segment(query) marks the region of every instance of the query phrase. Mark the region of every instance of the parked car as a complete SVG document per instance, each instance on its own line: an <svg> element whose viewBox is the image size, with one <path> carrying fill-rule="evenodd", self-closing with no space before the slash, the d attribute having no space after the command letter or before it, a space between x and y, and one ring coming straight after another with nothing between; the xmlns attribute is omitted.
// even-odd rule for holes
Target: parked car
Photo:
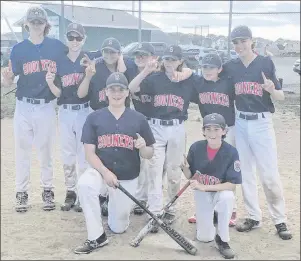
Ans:
<svg viewBox="0 0 301 261"><path fill-rule="evenodd" d="M197 70L199 67L199 59L200 47L195 45L179 45L182 49L183 57L185 64L187 67L193 70Z"/></svg>
<svg viewBox="0 0 301 261"><path fill-rule="evenodd" d="M296 60L293 66L293 71L299 74L300 75L301 75L300 72L300 59L299 59L297 60Z"/></svg>

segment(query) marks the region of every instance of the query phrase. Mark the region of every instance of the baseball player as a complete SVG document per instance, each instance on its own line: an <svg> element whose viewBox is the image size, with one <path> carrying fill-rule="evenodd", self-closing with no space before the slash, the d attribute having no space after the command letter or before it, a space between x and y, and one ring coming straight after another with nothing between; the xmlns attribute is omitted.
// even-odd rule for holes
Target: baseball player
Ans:
<svg viewBox="0 0 301 261"><path fill-rule="evenodd" d="M82 128L89 113L89 99L87 96L83 98L79 98L77 94L78 87L82 80L85 72L83 67L80 65L80 61L84 56L82 49L86 39L85 30L81 24L74 23L70 23L67 28L66 35L66 40L69 51L67 55L61 57L57 64L57 71L56 75L59 77L60 87L58 87L54 84L55 74L50 72L46 76L46 80L53 94L58 98L57 103L59 106L59 110L58 115L60 135L61 150L65 180L65 184L67 189L65 201L61 208L64 211L69 211L73 206L75 211L82 211L78 201L76 203L77 197L76 191L77 177L87 169L87 164L85 158L83 145L81 141Z"/></svg>
<svg viewBox="0 0 301 261"><path fill-rule="evenodd" d="M240 163L237 150L231 145L224 141L223 139L226 134L226 123L223 116L217 113L213 113L205 116L203 120L203 133L205 140L198 141L192 144L188 152L187 161L184 156L184 163L181 167L185 176L189 179L195 174L198 174L197 179L191 181L191 187L195 190L194 194L196 206L197 240L204 242L209 242L215 240L216 246L219 251L224 258L229 259L234 257L234 253L229 244L230 239L229 232L229 222L231 218L232 212L235 202L234 191L236 184L241 184L241 178ZM213 216L215 210L218 216L217 232L213 222Z"/></svg>
<svg viewBox="0 0 301 261"><path fill-rule="evenodd" d="M133 201L120 191L116 189L119 183L132 194L135 194L137 187L138 177L140 169L140 156L144 158L151 158L153 154L153 148L152 146L155 142L152 132L144 115L125 106L125 102L129 97L128 81L123 74L118 72L110 75L107 80L105 92L108 98L108 107L93 112L88 116L83 129L82 138L85 147L85 151L87 160L91 166L79 179L78 186L78 191L86 222L88 234L88 240L82 245L75 249L75 254L87 254L94 250L107 244L108 240L102 224L102 219L100 214L99 195L101 194L105 195L109 190L108 215L108 224L111 231L118 234L126 231L129 225L130 214L133 206Z"/></svg>
<svg viewBox="0 0 301 261"><path fill-rule="evenodd" d="M130 82L129 86L131 93L132 101L135 109L147 117L150 117L151 105L151 101L150 97L140 95L140 92L135 92L135 91L145 77L152 73L160 70L161 68L158 63L158 57L155 56L155 52L154 48L151 43L146 42L142 42L138 47L133 53L135 60L135 65L137 66L132 67L132 70L127 70ZM136 197L143 205L147 206L147 183L148 169L147 167L148 161L144 159L141 159L141 165L136 196ZM190 69L188 68L182 72L176 72L179 80L183 80L190 77L192 73ZM140 215L144 213L144 210L140 206L136 205L134 209L134 214ZM166 173L166 160L163 169L163 178Z"/></svg>
<svg viewBox="0 0 301 261"><path fill-rule="evenodd" d="M273 100L284 100L284 94L275 73L275 67L271 58L255 54L252 50L252 31L246 26L237 26L231 33L231 39L234 45L235 51L240 55L238 59L230 61L224 65L224 72L231 77L235 87L235 99L236 109L235 132L236 146L239 153L243 178L242 187L244 200L247 211L249 215L242 224L236 225L237 230L241 232L249 231L261 225L262 214L259 206L256 179L255 164L258 166L259 175L267 201L269 211L278 233L281 238L285 240L293 238L287 227L287 218L285 212L285 205L282 186L279 174L278 166L276 141L272 118L275 111Z"/></svg>
<svg viewBox="0 0 301 261"><path fill-rule="evenodd" d="M10 58L11 62L9 67L4 69L3 75L4 79L4 85L11 85L15 76L20 76L17 82L16 101L14 120L15 153L16 167L16 206L15 208L17 212L26 212L28 209L28 189L30 173L30 160L32 147L34 144L37 150L41 167L41 187L43 188L42 197L44 205L43 210L51 210L55 209L53 185L52 147L56 130L56 115L53 101L55 97L49 88L45 79L48 70L55 74L57 70L56 62L59 57L66 55L67 47L58 40L47 37L50 27L46 11L40 7L31 7L27 11L24 25L29 34L29 38L15 45L12 50Z"/></svg>
<svg viewBox="0 0 301 261"><path fill-rule="evenodd" d="M131 69L134 64L130 59L124 59L121 53L121 46L118 40L114 38L108 38L104 40L101 49L102 53L102 57L96 59L92 61L87 62L91 65L86 68L89 72L87 72L82 82L79 87L78 92L78 97L83 98L87 96L89 97L90 106L92 111L106 107L108 105L107 98L105 94L106 81L110 75L114 72L123 72L128 79L127 70ZM102 206L102 214L107 217L108 214L108 198L99 198ZM95 69L89 67L95 67ZM87 56L86 59L89 60ZM81 62L85 62L84 60ZM130 100L126 101L129 102Z"/></svg>
<svg viewBox="0 0 301 261"><path fill-rule="evenodd" d="M185 149L185 131L184 122L188 116L187 110L194 90L194 84L191 77L182 81L178 81L174 79L175 71L181 71L183 62L182 55L182 49L178 46L174 45L167 48L164 53L163 60L163 70L152 74L146 77L139 86L136 91L140 90L141 96L152 99L151 106L152 106L148 120L155 137L156 141L154 145L154 155L149 162L148 200L149 210L158 215L161 215L163 210L162 176L163 166L166 159L168 191L168 196L167 200L170 201L180 189L181 175L181 171L180 166ZM175 219L175 208L171 207L164 217L166 223L172 223ZM157 227L155 226L152 232L157 232Z"/></svg>
<svg viewBox="0 0 301 261"><path fill-rule="evenodd" d="M235 110L234 103L235 95L233 85L231 81L228 77L224 77L220 78L219 75L222 70L222 61L218 54L208 54L203 57L202 62L202 77L195 76L196 80L196 89L197 93L195 103L197 103L199 107L200 112L203 118L207 115L213 113L217 113L223 116L225 119L227 127L227 134L225 140L226 142L235 147L234 129L235 117ZM235 226L236 222L236 204L235 204L229 226ZM196 221L195 215L188 219L190 223L195 223Z"/></svg>

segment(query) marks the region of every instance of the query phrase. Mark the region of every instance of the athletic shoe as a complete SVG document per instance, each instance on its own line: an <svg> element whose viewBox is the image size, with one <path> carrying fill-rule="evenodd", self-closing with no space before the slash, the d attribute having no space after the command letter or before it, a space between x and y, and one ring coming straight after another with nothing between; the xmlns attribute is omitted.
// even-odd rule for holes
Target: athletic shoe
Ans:
<svg viewBox="0 0 301 261"><path fill-rule="evenodd" d="M285 223L281 223L276 225L275 226L277 230L277 232L280 238L284 240L288 240L292 238L292 236L291 232L287 229L287 225Z"/></svg>
<svg viewBox="0 0 301 261"><path fill-rule="evenodd" d="M50 190L44 190L42 194L42 198L44 203L43 210L48 211L54 210L55 209L54 196L54 192Z"/></svg>
<svg viewBox="0 0 301 261"><path fill-rule="evenodd" d="M214 211L213 221L214 225L216 225L218 221L218 216L216 211ZM187 220L189 221L187 222L192 223L196 223L196 215L195 214Z"/></svg>
<svg viewBox="0 0 301 261"><path fill-rule="evenodd" d="M75 254L88 254L95 250L108 244L109 241L108 240L105 233L103 233L98 239L94 240L86 240L81 246L77 247L74 251Z"/></svg>
<svg viewBox="0 0 301 261"><path fill-rule="evenodd" d="M27 212L28 208L29 208L28 203L28 196L27 192L17 192L16 195L16 204L15 208L16 212Z"/></svg>
<svg viewBox="0 0 301 261"><path fill-rule="evenodd" d="M233 212L229 223L229 227L234 227L236 224L236 212Z"/></svg>
<svg viewBox="0 0 301 261"><path fill-rule="evenodd" d="M102 216L107 217L108 215L108 197L107 197L103 204L101 206L101 212Z"/></svg>
<svg viewBox="0 0 301 261"><path fill-rule="evenodd" d="M79 201L73 206L73 210L76 212L82 212L83 211L81 205L80 207L80 202Z"/></svg>
<svg viewBox="0 0 301 261"><path fill-rule="evenodd" d="M190 223L196 223L196 215L195 214L189 218L188 221Z"/></svg>
<svg viewBox="0 0 301 261"><path fill-rule="evenodd" d="M244 222L241 224L237 224L236 227L237 231L242 232L247 232L255 228L261 227L260 226L260 222L249 218L246 218Z"/></svg>
<svg viewBox="0 0 301 261"><path fill-rule="evenodd" d="M135 215L141 215L145 212L144 209L137 205L135 205L134 210L133 210ZM147 202L142 200L139 202L144 206L146 207L147 206Z"/></svg>
<svg viewBox="0 0 301 261"><path fill-rule="evenodd" d="M163 217L163 221L167 224L169 225L173 223L174 222L176 218L175 214L167 213L165 213Z"/></svg>
<svg viewBox="0 0 301 261"><path fill-rule="evenodd" d="M66 196L64 203L64 204L61 205L61 210L64 211L69 211L74 205L76 201L77 196L75 192L73 191L67 191Z"/></svg>
<svg viewBox="0 0 301 261"><path fill-rule="evenodd" d="M151 230L149 231L152 233L157 233L159 231L160 225L154 220L153 219L152 225L153 225ZM158 214L156 215L160 220L162 217L162 215Z"/></svg>
<svg viewBox="0 0 301 261"><path fill-rule="evenodd" d="M233 250L232 250L227 242L223 242L218 234L217 236L216 234L215 241L216 247L219 251L222 256L226 259L230 259L234 258L235 255Z"/></svg>

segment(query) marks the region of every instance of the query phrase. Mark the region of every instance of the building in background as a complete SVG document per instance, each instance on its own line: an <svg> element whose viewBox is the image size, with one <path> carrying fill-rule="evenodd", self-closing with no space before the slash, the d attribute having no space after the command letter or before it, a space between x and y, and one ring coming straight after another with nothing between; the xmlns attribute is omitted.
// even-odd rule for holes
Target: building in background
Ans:
<svg viewBox="0 0 301 261"><path fill-rule="evenodd" d="M103 40L109 37L113 37L119 40L122 46L125 46L130 43L138 41L138 18L124 11L118 11L92 7L72 6L65 5L64 12L64 17L65 29L70 22L82 23L86 31L87 39L83 50L91 51L100 49ZM161 29L153 25L142 20L141 23L141 37L142 41L160 41L167 42L169 38L168 35L161 31ZM52 27L50 34L51 37L59 38L59 24L61 12L61 5L54 5L48 4L46 5L41 5L46 11L49 17ZM28 35L23 26L24 17L14 23L14 26L18 26L22 27L22 31L23 39L27 39Z"/></svg>

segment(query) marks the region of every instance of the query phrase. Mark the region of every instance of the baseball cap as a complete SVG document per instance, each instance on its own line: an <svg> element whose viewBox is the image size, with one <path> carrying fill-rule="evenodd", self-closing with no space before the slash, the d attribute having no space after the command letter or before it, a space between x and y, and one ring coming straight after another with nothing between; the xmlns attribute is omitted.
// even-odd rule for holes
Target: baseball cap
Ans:
<svg viewBox="0 0 301 261"><path fill-rule="evenodd" d="M235 27L232 31L230 35L231 41L233 41L235 39L245 39L250 38L251 40L252 36L252 33L249 27L242 25Z"/></svg>
<svg viewBox="0 0 301 261"><path fill-rule="evenodd" d="M75 23L70 23L67 28L66 34L71 33L69 32L74 32L78 34L82 37L84 38L85 36L85 32L84 28L81 24Z"/></svg>
<svg viewBox="0 0 301 261"><path fill-rule="evenodd" d="M219 55L218 54L210 53L212 54L207 54L203 57L201 65L203 66L207 66L211 68L221 68L222 64L222 61Z"/></svg>
<svg viewBox="0 0 301 261"><path fill-rule="evenodd" d="M162 59L168 58L172 58L177 60L181 60L182 58L182 50L180 46L176 45L172 45L168 47L167 47L165 51L164 52Z"/></svg>
<svg viewBox="0 0 301 261"><path fill-rule="evenodd" d="M155 54L155 50L152 44L148 42L143 42L139 44L138 44L137 48L134 50L133 55L141 53L144 54L149 55L153 55Z"/></svg>
<svg viewBox="0 0 301 261"><path fill-rule="evenodd" d="M227 128L226 127L226 123L224 117L222 115L215 113L214 113L206 115L203 119L203 128L207 126L211 126L213 125L221 127L223 129Z"/></svg>
<svg viewBox="0 0 301 261"><path fill-rule="evenodd" d="M44 23L46 23L48 21L48 17L46 11L41 7L31 7L27 10L26 17L26 21L31 22L35 20L38 20Z"/></svg>
<svg viewBox="0 0 301 261"><path fill-rule="evenodd" d="M106 39L105 39L102 45L101 50L108 49L112 50L116 52L120 52L121 51L121 47L120 43L117 39L113 38L108 38Z"/></svg>
<svg viewBox="0 0 301 261"><path fill-rule="evenodd" d="M113 72L108 78L106 82L106 87L108 88L112 86L118 86L123 88L128 89L128 81L124 74L119 72Z"/></svg>

